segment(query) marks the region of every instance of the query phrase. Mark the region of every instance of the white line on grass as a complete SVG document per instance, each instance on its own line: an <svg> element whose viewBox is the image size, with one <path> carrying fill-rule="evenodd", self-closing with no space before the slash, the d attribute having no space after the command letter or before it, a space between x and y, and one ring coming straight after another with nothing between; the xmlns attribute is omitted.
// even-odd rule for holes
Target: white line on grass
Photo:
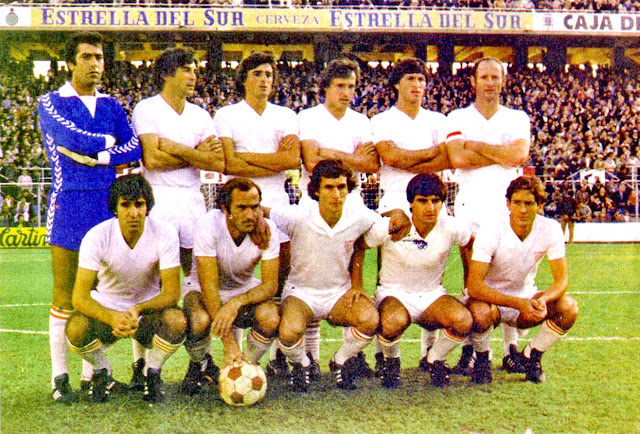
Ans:
<svg viewBox="0 0 640 434"><path fill-rule="evenodd" d="M4 308L21 307L33 307L44 306L48 306L51 304L49 303L31 303L29 304L10 304L0 305L0 308Z"/></svg>
<svg viewBox="0 0 640 434"><path fill-rule="evenodd" d="M562 340L577 341L635 341L640 340L640 337L570 337L566 337ZM48 335L49 331L26 330L4 329L0 329L0 333L32 334L43 335ZM329 343L334 342L342 342L342 339L330 338L324 338L320 341ZM413 343L417 343L422 342L418 339L403 339L402 342ZM491 341L498 341L502 342L502 339L498 338L492 338Z"/></svg>

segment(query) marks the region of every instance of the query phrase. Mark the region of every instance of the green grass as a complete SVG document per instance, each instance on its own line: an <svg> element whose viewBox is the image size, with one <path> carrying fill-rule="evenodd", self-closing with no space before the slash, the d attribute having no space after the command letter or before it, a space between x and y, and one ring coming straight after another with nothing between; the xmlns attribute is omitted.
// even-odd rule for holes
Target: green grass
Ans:
<svg viewBox="0 0 640 434"><path fill-rule="evenodd" d="M404 387L391 391L382 389L376 380L361 380L357 392L338 391L327 372L328 359L338 348L342 331L323 325L322 366L324 373L322 381L308 394L292 394L280 383L272 381L264 401L251 408L239 409L227 407L215 395L205 392L194 398L179 396L177 388L186 371L187 356L183 348L168 361L162 373L169 389L166 403L150 406L134 394L115 396L105 405L91 405L85 400L71 407L54 404L50 397L50 367L47 335L1 331L0 339L1 432L6 433L74 432L134 433L139 432L188 433L223 432L327 432L508 432L523 433L528 429L538 432L640 432L640 371L637 357L640 352L640 322L637 317L640 300L640 246L632 244L568 245L571 290L580 305L581 315L567 338L552 348L543 360L548 382L538 386L522 380L522 375L508 375L496 369L491 386L471 386L467 378L454 377L452 386L440 391L426 384L428 378L416 371L419 356L418 329L412 325L401 344ZM0 250L0 329L46 332L52 282L48 250ZM126 381L130 378L131 351L129 341L120 341L109 354L116 377ZM445 277L445 285L453 295L461 290L461 267L456 255L452 255ZM375 281L375 258L373 252L367 252L365 285L372 292ZM80 361L76 355L69 354L72 385L78 388ZM493 343L495 369L499 366L502 354L500 331L495 332ZM547 263L542 263L537 284L543 289L551 281ZM214 341L214 360L222 361L221 345ZM449 357L449 363L456 363L458 350ZM371 362L374 349L371 345L366 351ZM7 307L13 303L27 306Z"/></svg>

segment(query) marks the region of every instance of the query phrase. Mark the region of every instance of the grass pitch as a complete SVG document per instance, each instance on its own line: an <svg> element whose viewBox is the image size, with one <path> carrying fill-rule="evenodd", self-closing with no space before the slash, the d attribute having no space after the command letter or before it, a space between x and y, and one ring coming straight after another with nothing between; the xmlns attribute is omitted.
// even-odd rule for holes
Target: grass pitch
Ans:
<svg viewBox="0 0 640 434"><path fill-rule="evenodd" d="M155 405L145 404L137 394L113 395L108 403L94 406L85 399L71 407L55 404L50 397L50 369L47 328L52 281L49 250L0 250L0 342L1 432L6 433L76 432L123 433L294 432L298 433L385 432L551 432L640 432L640 324L638 320L640 300L640 244L583 245L567 246L570 280L570 293L579 301L581 312L577 323L565 339L553 347L542 359L548 382L538 385L524 381L523 375L506 374L498 370L503 353L500 330L494 332L494 383L488 386L471 386L468 378L454 377L452 386L440 391L428 385L428 377L416 371L419 355L419 331L414 325L409 329L402 344L403 387L391 391L381 388L377 380L360 380L358 391L338 391L327 371L328 360L340 345L341 331L323 324L322 360L323 378L308 394L298 394L287 391L284 383L271 382L265 399L253 407L241 409L226 406L212 390L206 390L194 398L181 397L177 389L186 371L188 358L183 348L167 362L162 374L168 388L166 402ZM131 348L127 340L117 343L109 353L115 377L127 382L130 378ZM445 276L445 285L453 295L461 289L461 269L457 254L452 254ZM373 291L375 280L375 252L367 252L366 281L367 290ZM69 354L72 387L78 388L81 361L77 355ZM542 262L537 285L543 289L551 281L547 263ZM214 341L214 358L219 364L222 359L221 345ZM454 365L460 353L457 349L448 359ZM369 361L373 361L373 345L366 350Z"/></svg>

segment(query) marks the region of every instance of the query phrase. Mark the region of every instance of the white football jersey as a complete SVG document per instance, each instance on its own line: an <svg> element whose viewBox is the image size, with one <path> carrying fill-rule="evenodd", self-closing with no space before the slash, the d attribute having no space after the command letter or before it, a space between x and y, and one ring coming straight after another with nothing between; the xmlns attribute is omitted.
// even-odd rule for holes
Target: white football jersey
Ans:
<svg viewBox="0 0 640 434"><path fill-rule="evenodd" d="M298 115L299 140L313 140L317 141L319 148L328 148L351 154L353 154L359 144L372 141L371 126L368 118L364 115L348 108L344 116L338 120L331 114L322 103L314 107L301 111ZM299 185L303 195L307 195L307 186L311 175L302 165L302 174ZM355 189L360 190L360 173L353 171L359 183Z"/></svg>
<svg viewBox="0 0 640 434"><path fill-rule="evenodd" d="M550 261L565 257L565 247L564 236L560 224L555 220L538 215L534 221L533 227L531 232L524 241L520 240L511 227L509 218L503 218L493 224L480 227L473 245L473 260L490 264L489 270L485 278L485 284L494 289L506 294L516 293L526 289L535 288L535 282L538 266L545 254Z"/></svg>
<svg viewBox="0 0 640 434"><path fill-rule="evenodd" d="M345 291L351 287L349 265L353 254L355 241L369 229L381 216L354 201L347 201L344 206L342 216L332 229L320 215L318 201L308 199L303 205L283 207L271 210L271 218L282 231L291 238L291 270L287 284L300 288L320 297L328 292Z"/></svg>
<svg viewBox="0 0 640 434"><path fill-rule="evenodd" d="M240 102L220 108L216 113L214 119L215 126L219 136L232 139L236 152L267 153L276 153L284 136L298 134L297 118L295 112L288 108L269 103L261 116L244 100ZM262 193L262 205L270 207L289 204L289 198L284 186L286 176L284 171L274 175L250 178L260 186Z"/></svg>
<svg viewBox="0 0 640 434"><path fill-rule="evenodd" d="M279 257L280 244L276 235L278 230L275 224L270 220L266 220L270 228L271 238L268 247L264 250L259 249L247 235L239 246L234 241L227 226L225 214L221 210L215 209L210 211L199 219L196 227L195 244L193 253L195 257L213 257L217 258L220 291L234 291L234 296L249 291L260 284L260 280L254 277L255 268L261 260L269 260Z"/></svg>
<svg viewBox="0 0 640 434"><path fill-rule="evenodd" d="M132 121L137 135L150 134L155 134L160 138L165 138L194 149L201 142L208 137L217 135L213 120L209 113L200 107L187 102L182 113L178 114L159 94L139 102L134 109L132 116ZM200 177L200 170L192 165L184 168L171 170L144 169L144 175L152 186L183 187L199 189L201 184Z"/></svg>
<svg viewBox="0 0 640 434"><path fill-rule="evenodd" d="M445 140L445 125L446 117L439 113L420 108L418 115L413 119L405 113L399 110L395 106L375 116L371 120L372 130L375 143L385 140L392 140L398 148L409 150L418 150L436 147ZM380 187L386 194L400 195L406 203L406 188L408 183L417 174L383 164L380 173Z"/></svg>
<svg viewBox="0 0 640 434"><path fill-rule="evenodd" d="M91 291L91 296L104 307L119 311L126 311L130 307L151 299L160 293L161 286L159 270L180 267L178 236L173 226L147 216L142 235L133 249L124 240L117 217L110 219L92 228L82 240L79 253L79 267L97 271L98 284L95 291Z"/></svg>
<svg viewBox="0 0 640 434"><path fill-rule="evenodd" d="M415 293L422 292L427 292L440 289L447 258L453 245L463 246L469 243L471 235L470 229L458 219L444 215L440 215L436 224L425 238L421 237L413 224L408 235L398 241L393 242L388 232L389 218L384 218L377 222L365 236L365 242L370 248L382 246L381 254L382 264L379 276L379 288L387 290L396 290Z"/></svg>

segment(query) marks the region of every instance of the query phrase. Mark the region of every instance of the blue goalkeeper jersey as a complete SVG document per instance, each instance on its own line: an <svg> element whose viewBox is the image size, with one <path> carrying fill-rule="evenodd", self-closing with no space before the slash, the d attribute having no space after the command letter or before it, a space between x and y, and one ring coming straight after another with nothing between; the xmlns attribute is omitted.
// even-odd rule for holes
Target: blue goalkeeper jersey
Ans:
<svg viewBox="0 0 640 434"><path fill-rule="evenodd" d="M93 116L70 84L66 82L64 86L41 97L38 109L42 134L52 169L52 188L57 191L90 190L108 189L116 175L115 166L139 160L142 155L141 147L123 108L117 100L104 94L97 93L95 112ZM59 145L77 153L93 156L102 151L107 151L110 157L109 165L88 166L78 163L57 151ZM116 138L115 146L107 148L106 135Z"/></svg>

